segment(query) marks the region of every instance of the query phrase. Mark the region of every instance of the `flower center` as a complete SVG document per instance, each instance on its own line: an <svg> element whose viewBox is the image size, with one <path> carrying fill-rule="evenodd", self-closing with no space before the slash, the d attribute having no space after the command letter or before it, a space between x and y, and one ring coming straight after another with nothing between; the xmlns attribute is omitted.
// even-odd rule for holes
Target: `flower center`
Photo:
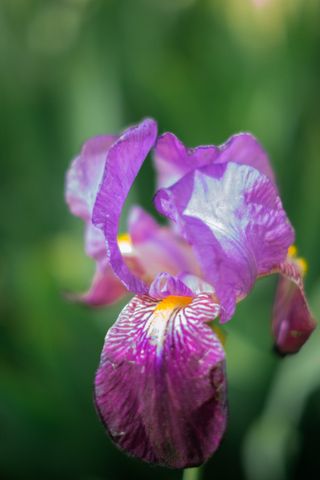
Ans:
<svg viewBox="0 0 320 480"><path fill-rule="evenodd" d="M173 310L176 308L182 308L190 304L192 300L192 297L188 296L179 296L169 295L160 302L159 303L156 308L155 311Z"/></svg>

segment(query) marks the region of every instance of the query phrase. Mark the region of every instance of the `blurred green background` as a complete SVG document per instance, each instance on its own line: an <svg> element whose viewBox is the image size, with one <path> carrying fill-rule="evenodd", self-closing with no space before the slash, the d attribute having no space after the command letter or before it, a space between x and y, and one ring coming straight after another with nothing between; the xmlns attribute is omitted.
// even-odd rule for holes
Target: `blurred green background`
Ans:
<svg viewBox="0 0 320 480"><path fill-rule="evenodd" d="M82 223L68 213L63 196L65 171L84 140L93 135L116 132L148 115L158 119L160 131L173 130L186 144L220 143L233 133L248 130L256 134L270 154L287 212L296 229L298 250L310 261L306 287L315 315L320 318L320 265L319 260L320 208L320 1L313 0L0 0L0 82L1 144L0 353L0 480L33 479L125 480L134 478L168 480L181 478L181 472L151 467L120 453L110 442L96 416L92 401L92 383L106 330L115 319L121 307L93 311L66 302L62 291L84 289L88 285L94 264L83 253ZM219 451L203 468L203 479L270 480L320 478L319 434L320 430L320 335L317 331L299 355L281 360L273 355L270 331L270 318L276 278L262 280L238 310L228 329L227 345L230 413L228 431ZM155 179L150 160L139 176L132 198L150 210Z"/></svg>

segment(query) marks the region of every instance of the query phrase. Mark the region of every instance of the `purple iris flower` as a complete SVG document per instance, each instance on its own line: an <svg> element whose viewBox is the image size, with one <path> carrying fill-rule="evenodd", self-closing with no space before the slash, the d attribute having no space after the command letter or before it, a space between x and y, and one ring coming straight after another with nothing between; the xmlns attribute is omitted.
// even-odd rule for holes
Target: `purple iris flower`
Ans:
<svg viewBox="0 0 320 480"><path fill-rule="evenodd" d="M275 303L272 327L276 346L281 354L297 352L315 328L315 322L308 307L303 286L305 263L297 257L293 246L294 232L283 208L267 155L255 138L247 133L235 135L221 146L202 146L188 150L175 135L168 132L157 138L157 126L154 120L147 119L125 131L118 137L108 136L95 137L86 142L80 154L73 162L67 176L66 199L72 213L82 218L86 226L85 246L87 254L96 261L96 273L87 292L74 296L80 301L97 306L111 304L130 292L134 295L107 334L95 380L95 401L101 419L114 442L122 449L143 460L175 468L182 468L199 465L208 459L218 447L225 431L227 419L227 390L223 341L216 324L227 322L233 315L237 302L246 297L259 277L277 273L280 277ZM140 168L153 147L158 184L154 202L158 212L169 219L168 226L161 226L148 214L139 207L133 207L129 215L127 233L118 235L119 221L126 198Z"/></svg>

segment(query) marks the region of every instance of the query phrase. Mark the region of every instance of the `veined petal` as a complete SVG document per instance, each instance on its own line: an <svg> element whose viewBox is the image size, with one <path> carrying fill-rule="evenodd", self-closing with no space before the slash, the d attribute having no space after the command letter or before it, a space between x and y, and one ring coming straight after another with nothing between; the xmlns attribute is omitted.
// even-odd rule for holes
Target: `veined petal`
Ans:
<svg viewBox="0 0 320 480"><path fill-rule="evenodd" d="M86 221L90 221L93 207L98 190L99 184L102 179L107 153L111 145L116 141L117 137L109 135L105 135L92 138L85 142L82 148L79 156L74 159L67 173L66 184L66 201L72 213Z"/></svg>
<svg viewBox="0 0 320 480"><path fill-rule="evenodd" d="M175 468L183 468L202 464L218 447L226 427L226 383L224 350L217 336L206 323L216 317L220 308L209 295L202 294L195 298L170 296L160 302L148 296L136 296L125 308L107 335L95 381L95 395L97 408L101 418L114 442L129 453L143 460Z"/></svg>
<svg viewBox="0 0 320 480"><path fill-rule="evenodd" d="M155 122L150 119L146 119L138 125L127 130L123 134L112 146L109 150L107 157L106 164L101 185L97 195L93 211L93 224L104 232L107 248L107 255L109 262L115 273L129 290L138 293L144 293L148 290L144 282L134 276L125 263L118 246L117 240L119 221L124 203L134 180L144 160L155 142L157 133L157 127Z"/></svg>
<svg viewBox="0 0 320 480"><path fill-rule="evenodd" d="M174 185L169 188L159 190L155 198L155 203L158 211L175 221L188 242L192 244L198 256L205 280L212 284L221 303L221 321L226 321L232 316L237 299L244 297L252 287L257 276L272 269L276 265L284 261L289 246L293 241L293 230L282 207L281 201L272 182L257 170L249 166L230 162L222 165L213 165L196 170L186 175Z"/></svg>
<svg viewBox="0 0 320 480"><path fill-rule="evenodd" d="M158 188L164 188L172 185L186 174L196 169L212 164L223 164L233 162L254 167L269 178L275 184L274 174L267 154L255 137L249 133L240 133L232 136L223 144L219 146L211 145L204 145L194 148L186 148L183 144L176 136L171 133L165 133L159 137L155 149L154 162L158 177Z"/></svg>
<svg viewBox="0 0 320 480"><path fill-rule="evenodd" d="M310 311L304 290L303 279L303 272L298 259L288 257L287 261L281 264L277 271L280 273L273 313L273 317L272 328L277 350L283 355L298 352L316 327L316 322Z"/></svg>

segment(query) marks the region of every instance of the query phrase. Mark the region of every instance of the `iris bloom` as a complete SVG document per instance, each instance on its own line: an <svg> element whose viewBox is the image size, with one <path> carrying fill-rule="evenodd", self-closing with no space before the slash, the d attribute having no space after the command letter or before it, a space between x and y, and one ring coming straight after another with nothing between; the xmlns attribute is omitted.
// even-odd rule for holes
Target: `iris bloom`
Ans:
<svg viewBox="0 0 320 480"><path fill-rule="evenodd" d="M176 468L195 466L207 460L218 447L225 431L227 418L227 390L223 341L215 324L229 321L234 313L237 302L245 298L259 277L277 273L280 277L275 303L272 328L277 349L283 354L297 352L316 326L310 313L303 289L304 262L296 256L294 249L294 232L283 208L268 157L256 139L248 133L235 135L219 147L213 145L187 149L177 137L168 132L158 138L155 120L147 119L118 136L101 136L88 140L68 171L66 197L71 212L84 220L86 228L85 243L86 251L96 262L96 272L89 290L74 297L91 305L108 305L130 292L134 295L107 334L95 380L95 401L100 417L114 442L122 449L143 460ZM153 218L139 207L133 207L128 218L128 233L118 235L119 219L129 191L142 164L153 147L158 182L154 202L158 212L169 220L167 227L159 226Z"/></svg>

